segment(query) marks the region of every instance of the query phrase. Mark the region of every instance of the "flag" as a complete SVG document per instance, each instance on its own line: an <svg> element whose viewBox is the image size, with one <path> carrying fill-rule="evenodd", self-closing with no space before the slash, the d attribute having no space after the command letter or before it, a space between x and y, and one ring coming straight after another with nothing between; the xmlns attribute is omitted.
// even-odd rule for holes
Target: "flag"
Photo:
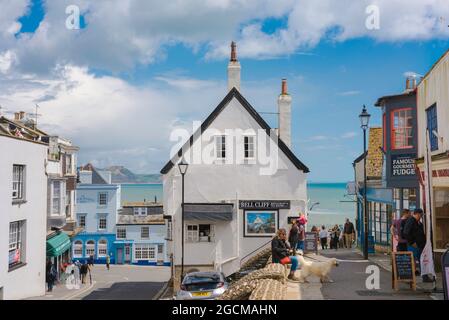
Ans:
<svg viewBox="0 0 449 320"><path fill-rule="evenodd" d="M424 190L425 194L426 204L426 212L425 216L426 222L426 244L424 248L420 258L420 262L421 276L426 275L430 275L436 276L434 268L433 254L431 234L432 222L432 201L431 197L433 188L432 185L432 169L430 145L430 133L427 128L426 133L426 146L424 158L425 186Z"/></svg>

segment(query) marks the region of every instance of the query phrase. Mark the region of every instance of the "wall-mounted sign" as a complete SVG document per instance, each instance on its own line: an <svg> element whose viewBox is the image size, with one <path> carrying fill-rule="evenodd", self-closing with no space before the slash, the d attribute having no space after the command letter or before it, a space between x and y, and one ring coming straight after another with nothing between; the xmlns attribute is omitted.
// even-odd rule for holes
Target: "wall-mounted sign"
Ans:
<svg viewBox="0 0 449 320"><path fill-rule="evenodd" d="M239 208L242 209L251 209L255 210L260 209L290 209L290 201L288 200L240 200L239 203Z"/></svg>
<svg viewBox="0 0 449 320"><path fill-rule="evenodd" d="M76 202L79 203L92 203L96 202L95 199L87 197L88 196L82 195L78 197Z"/></svg>
<svg viewBox="0 0 449 320"><path fill-rule="evenodd" d="M278 211L248 211L250 210L244 212L244 237L270 237L274 236L278 227Z"/></svg>
<svg viewBox="0 0 449 320"><path fill-rule="evenodd" d="M402 155L391 155L391 176L394 177L402 177L413 176L416 174L415 169L415 160L416 156L413 154L404 154Z"/></svg>

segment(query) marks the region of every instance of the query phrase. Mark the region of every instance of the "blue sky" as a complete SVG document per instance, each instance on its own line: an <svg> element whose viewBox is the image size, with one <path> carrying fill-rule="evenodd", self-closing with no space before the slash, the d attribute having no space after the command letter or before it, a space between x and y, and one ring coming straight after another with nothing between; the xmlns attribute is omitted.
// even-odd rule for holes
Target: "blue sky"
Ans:
<svg viewBox="0 0 449 320"><path fill-rule="evenodd" d="M82 163L89 161L99 166L122 164L137 172L158 172L168 158L168 134L175 124L188 125L193 120L203 120L225 96L227 53L230 40L236 40L242 71L241 92L258 111L276 112L281 78L288 78L289 91L293 98L292 141L295 154L311 168L310 181L348 181L352 179L352 160L362 152L362 139L358 116L364 103L372 115L371 125L380 125L380 113L373 105L378 97L403 91L405 86L405 72L412 72L423 75L449 47L446 13L449 20L449 11L439 0L423 0L434 9L425 13L419 1L410 1L411 9L381 1L381 29L375 34L363 29L364 8L351 5L338 7L325 0L319 10L309 1L283 1L275 8L257 9L245 4L223 2L219 9L214 5L206 6L198 22L189 17L189 0L184 3L185 16L177 16L163 10L159 14L168 21L166 27L151 16L152 8L112 8L124 16L122 22L99 20L106 9L101 4L88 1L49 2L20 0L14 6L0 0L2 7L11 5L8 16L0 16L0 25L13 30L0 43L0 90L0 104L9 111L32 110L37 101L41 107L41 125L71 139L82 148L78 160ZM74 32L65 29L65 6L73 3L80 6L82 17L81 29ZM362 16L353 21L343 15L353 9ZM404 15L411 26L389 22ZM278 122L273 115L263 115L274 128ZM322 18L322 9L333 14L334 19ZM114 138L115 127L127 130Z"/></svg>

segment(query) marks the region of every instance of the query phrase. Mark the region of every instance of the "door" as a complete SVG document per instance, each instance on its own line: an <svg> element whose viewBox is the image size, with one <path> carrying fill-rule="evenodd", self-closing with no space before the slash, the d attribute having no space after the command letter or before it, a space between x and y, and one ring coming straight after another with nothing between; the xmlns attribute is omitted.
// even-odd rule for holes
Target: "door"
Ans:
<svg viewBox="0 0 449 320"><path fill-rule="evenodd" d="M123 264L123 248L117 248L117 264Z"/></svg>
<svg viewBox="0 0 449 320"><path fill-rule="evenodd" d="M164 258L164 245L162 244L158 244L157 247L157 263L159 264L163 264L165 259Z"/></svg>
<svg viewBox="0 0 449 320"><path fill-rule="evenodd" d="M130 245L126 245L125 248L125 263L130 263L131 261L130 249Z"/></svg>

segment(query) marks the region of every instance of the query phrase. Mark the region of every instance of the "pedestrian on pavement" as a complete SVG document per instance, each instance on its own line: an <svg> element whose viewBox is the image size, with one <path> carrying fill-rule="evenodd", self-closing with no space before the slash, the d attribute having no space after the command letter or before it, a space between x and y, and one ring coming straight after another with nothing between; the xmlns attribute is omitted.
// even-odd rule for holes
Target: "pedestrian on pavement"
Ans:
<svg viewBox="0 0 449 320"><path fill-rule="evenodd" d="M94 266L94 256L92 255L91 254L88 261L88 265L90 266Z"/></svg>
<svg viewBox="0 0 449 320"><path fill-rule="evenodd" d="M81 282L81 265L82 265L79 260L76 260L75 263L76 268L77 266L77 271L74 272L78 275L77 279L78 277Z"/></svg>
<svg viewBox="0 0 449 320"><path fill-rule="evenodd" d="M305 233L305 225L306 221L305 218L303 219L300 218L297 222L298 230L298 241L296 249L304 251Z"/></svg>
<svg viewBox="0 0 449 320"><path fill-rule="evenodd" d="M423 224L421 220L424 214L422 209L414 209L413 215L406 220L402 236L407 240L408 244L407 250L413 252L415 260L415 264L417 265L416 271L420 270L419 265L421 255L426 243L426 238Z"/></svg>
<svg viewBox="0 0 449 320"><path fill-rule="evenodd" d="M333 228L331 232L331 239L332 247L336 250L338 250L340 234L340 230L337 224L333 227Z"/></svg>
<svg viewBox="0 0 449 320"><path fill-rule="evenodd" d="M411 217L411 213L409 209L403 209L400 219L395 219L392 224L390 231L393 236L396 243L396 248L395 248L397 252L402 251L407 251L407 239L402 238L402 235L407 219Z"/></svg>
<svg viewBox="0 0 449 320"><path fill-rule="evenodd" d="M53 287L56 279L55 270L52 262L50 258L47 258L46 269L46 280L48 292L52 292Z"/></svg>
<svg viewBox="0 0 449 320"><path fill-rule="evenodd" d="M299 279L295 276L295 272L298 266L298 260L296 256L291 255L292 251L293 252L286 241L287 235L285 229L279 229L276 233L276 235L273 239L271 243L272 255L272 259L273 263L279 263L284 265L287 264L291 264L290 272L287 279L294 281L299 281Z"/></svg>
<svg viewBox="0 0 449 320"><path fill-rule="evenodd" d="M293 220L291 228L289 234L288 241L290 246L293 250L293 255L296 255L296 250L299 239L299 228L297 222L296 224L296 220Z"/></svg>
<svg viewBox="0 0 449 320"><path fill-rule="evenodd" d="M86 277L88 272L89 272L89 265L85 262L83 262L83 265L82 263L80 271L81 277L81 283L84 284L85 284Z"/></svg>
<svg viewBox="0 0 449 320"><path fill-rule="evenodd" d="M347 217L343 230L344 243L345 247L350 249L352 248L352 244L354 237L355 233L355 229L353 224Z"/></svg>
<svg viewBox="0 0 449 320"><path fill-rule="evenodd" d="M108 254L106 257L106 264L107 270L110 270L110 257Z"/></svg>
<svg viewBox="0 0 449 320"><path fill-rule="evenodd" d="M321 244L322 250L323 250L327 249L328 245L327 246L328 233L325 226L323 224L321 231L319 232L319 236Z"/></svg>

